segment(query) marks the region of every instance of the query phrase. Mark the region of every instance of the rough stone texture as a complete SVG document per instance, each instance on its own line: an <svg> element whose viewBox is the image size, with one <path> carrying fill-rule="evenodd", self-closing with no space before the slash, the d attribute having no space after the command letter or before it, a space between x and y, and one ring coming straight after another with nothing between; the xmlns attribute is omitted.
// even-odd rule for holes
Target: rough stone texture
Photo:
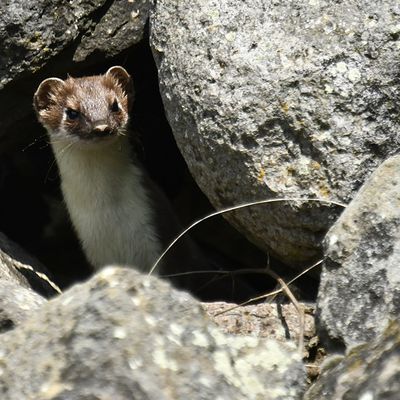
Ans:
<svg viewBox="0 0 400 400"><path fill-rule="evenodd" d="M387 160L374 172L336 223L328 233L325 241L326 257L322 272L317 304L319 321L319 331L324 337L334 341L343 343L347 346L371 340L384 329L389 319L399 319L400 313L400 155Z"/></svg>
<svg viewBox="0 0 400 400"><path fill-rule="evenodd" d="M93 21L91 17L95 11L105 4L106 0L90 2L83 0L72 2L67 2L55 0L41 0L33 2L21 0L1 2L0 10L0 40L2 44L0 52L0 89L14 78L29 72L34 72L42 67L46 61L60 53L66 46L76 40L82 32L89 28Z"/></svg>
<svg viewBox="0 0 400 400"><path fill-rule="evenodd" d="M287 304L265 303L246 306L238 306L234 304L222 302L215 302L211 303L203 303L202 306L209 316L225 333L239 335L248 335L260 337L272 338L280 342L284 342L291 341L298 344L300 335L302 333L304 346L303 358L307 368L307 376L311 382L319 375L321 364L325 358L326 354L325 350L322 346L315 330L314 316L315 306L311 304L305 304L301 303L304 313L305 320L303 330L301 326L298 312L293 304Z"/></svg>
<svg viewBox="0 0 400 400"><path fill-rule="evenodd" d="M0 282L0 334L8 330L12 329L17 325L18 325L28 317L32 315L33 312L40 308L40 306L46 302L44 298L31 290L23 287L20 285L1 279Z"/></svg>
<svg viewBox="0 0 400 400"><path fill-rule="evenodd" d="M132 1L124 0L114 0L106 13L100 20L89 36L84 35L74 55L74 61L82 61L95 51L99 51L105 53L109 57L117 54L141 40L143 36L143 30L148 17L151 0L136 0Z"/></svg>
<svg viewBox="0 0 400 400"><path fill-rule="evenodd" d="M350 400L354 399L365 400L385 399L386 400L398 400L400 391L400 381L399 377L400 363L399 350L400 352L400 327L398 322L392 322L386 329L383 335L371 343L362 345L355 348L346 356L342 362L338 363L337 360L328 363L320 378L307 392L304 398L306 400L319 400L323 399L338 400Z"/></svg>
<svg viewBox="0 0 400 400"><path fill-rule="evenodd" d="M14 284L23 288L30 289L47 298L60 293L60 289L49 279L48 274L45 268L38 260L26 253L23 249L0 232L0 280Z"/></svg>
<svg viewBox="0 0 400 400"><path fill-rule="evenodd" d="M33 2L23 0L7 1L0 4L0 41L2 45L0 49L0 88L19 75L37 71L51 58L58 54L69 45L75 41L76 49L75 53L77 60L81 61L96 50L111 56L127 48L141 39L144 25L148 17L148 12L150 1L142 0L131 2L124 0L117 0L113 1L101 0L92 1L82 0L67 2L59 0L40 0Z"/></svg>
<svg viewBox="0 0 400 400"><path fill-rule="evenodd" d="M74 287L59 297L42 306L41 313L10 332L0 336L0 391L2 400L10 400L28 398L45 399L142 399L300 399L304 388L304 369L293 346L253 337L234 337L223 334L206 316L199 303L185 293L174 291L166 282L153 278L144 277L132 270L108 267L88 282Z"/></svg>
<svg viewBox="0 0 400 400"><path fill-rule="evenodd" d="M293 304L280 304L267 303L237 307L233 304L221 302L215 302L213 303L203 303L203 307L214 322L226 333L232 334L251 335L259 337L264 337L273 338L281 342L286 342L287 340L298 341L300 331L299 316L297 311ZM302 304L305 314L305 324L303 333L306 341L315 336L314 315L314 310L312 306Z"/></svg>
<svg viewBox="0 0 400 400"><path fill-rule="evenodd" d="M396 2L388 0L375 2L312 0L306 2L247 0L198 0L187 2L176 0L158 0L151 16L151 43L159 71L160 87L167 115L182 153L196 181L217 208L256 199L280 197L315 197L349 202L367 175L387 156L399 151L400 139L398 58L400 42L400 7ZM263 249L270 251L288 263L300 265L316 256L324 235L340 211L318 203L293 203L265 206L227 215L228 220Z"/></svg>
<svg viewBox="0 0 400 400"><path fill-rule="evenodd" d="M45 297L50 297L60 292L58 288L46 275L44 267L34 258L29 255L20 247L0 232L0 334L15 327L28 317L44 303L46 302Z"/></svg>

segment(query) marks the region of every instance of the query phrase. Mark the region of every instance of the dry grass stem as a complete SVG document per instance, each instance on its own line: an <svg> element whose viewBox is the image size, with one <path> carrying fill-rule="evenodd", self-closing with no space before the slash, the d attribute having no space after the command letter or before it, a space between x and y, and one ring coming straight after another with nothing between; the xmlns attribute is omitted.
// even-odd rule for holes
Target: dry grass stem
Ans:
<svg viewBox="0 0 400 400"><path fill-rule="evenodd" d="M304 335L305 319L304 310L295 297L292 292L282 278L281 278L274 272L268 269L268 272L272 277L276 279L281 286L282 291L283 291L293 304L296 309L298 313L299 319L299 328L298 349L301 357L303 357L304 345Z"/></svg>
<svg viewBox="0 0 400 400"><path fill-rule="evenodd" d="M317 202L331 204L339 206L344 208L347 206L343 203L317 198L277 198L275 199L269 199L245 203L243 204L231 207L211 213L193 223L188 227L173 240L163 252L156 261L153 265L148 274L151 275L155 270L163 258L176 243L187 233L193 228L199 224L204 221L212 218L218 215L220 215L241 209L253 206L272 203L281 202L295 201L300 202Z"/></svg>
<svg viewBox="0 0 400 400"><path fill-rule="evenodd" d="M241 303L230 308L220 312L215 315L216 316L220 315L224 313L229 312L238 308L249 304L258 301L274 296L283 292L282 288L270 292L250 299L245 302ZM294 282L302 276L308 272L321 264L322 264L323 260L321 259L309 267L308 267L288 282L285 284L288 286ZM259 269L261 270L254 270L261 273L267 273L267 270L263 269Z"/></svg>

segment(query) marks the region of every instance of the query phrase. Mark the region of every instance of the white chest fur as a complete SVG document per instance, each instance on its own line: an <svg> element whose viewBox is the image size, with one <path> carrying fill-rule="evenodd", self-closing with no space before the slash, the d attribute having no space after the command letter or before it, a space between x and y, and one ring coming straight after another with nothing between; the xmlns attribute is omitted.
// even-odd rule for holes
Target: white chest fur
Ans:
<svg viewBox="0 0 400 400"><path fill-rule="evenodd" d="M132 163L129 156L128 143L120 142L97 146L85 146L74 144L67 148L64 142L56 142L52 144L61 175L63 195L72 221L88 259L96 269L108 264L116 264L131 265L143 271L148 271L159 255L162 249L153 221L153 213L149 203L148 196L142 183L142 177L140 169Z"/></svg>

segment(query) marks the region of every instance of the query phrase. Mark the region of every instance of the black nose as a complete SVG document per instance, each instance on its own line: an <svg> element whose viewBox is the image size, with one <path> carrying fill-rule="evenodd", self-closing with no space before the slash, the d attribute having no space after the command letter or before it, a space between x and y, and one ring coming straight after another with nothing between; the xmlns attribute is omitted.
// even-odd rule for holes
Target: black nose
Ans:
<svg viewBox="0 0 400 400"><path fill-rule="evenodd" d="M103 125L98 125L94 127L93 131L93 135L97 137L103 137L111 135L112 132L109 126L105 124Z"/></svg>

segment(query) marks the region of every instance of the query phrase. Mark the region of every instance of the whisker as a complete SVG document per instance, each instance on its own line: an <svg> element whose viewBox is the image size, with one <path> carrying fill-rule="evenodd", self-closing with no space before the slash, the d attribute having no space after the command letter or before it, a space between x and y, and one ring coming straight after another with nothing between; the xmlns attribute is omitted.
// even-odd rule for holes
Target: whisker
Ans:
<svg viewBox="0 0 400 400"><path fill-rule="evenodd" d="M41 135L33 140L34 141L30 143L21 150L23 152L24 152L29 148L36 144L38 141L42 139L42 138L47 136L47 134L42 134L44 135Z"/></svg>
<svg viewBox="0 0 400 400"><path fill-rule="evenodd" d="M57 153L56 152L56 156L61 157L62 157L62 156L74 143L75 142L71 142L69 143Z"/></svg>
<svg viewBox="0 0 400 400"><path fill-rule="evenodd" d="M50 173L56 161L56 159L54 158L47 172L45 177L44 182L45 184L48 181Z"/></svg>

